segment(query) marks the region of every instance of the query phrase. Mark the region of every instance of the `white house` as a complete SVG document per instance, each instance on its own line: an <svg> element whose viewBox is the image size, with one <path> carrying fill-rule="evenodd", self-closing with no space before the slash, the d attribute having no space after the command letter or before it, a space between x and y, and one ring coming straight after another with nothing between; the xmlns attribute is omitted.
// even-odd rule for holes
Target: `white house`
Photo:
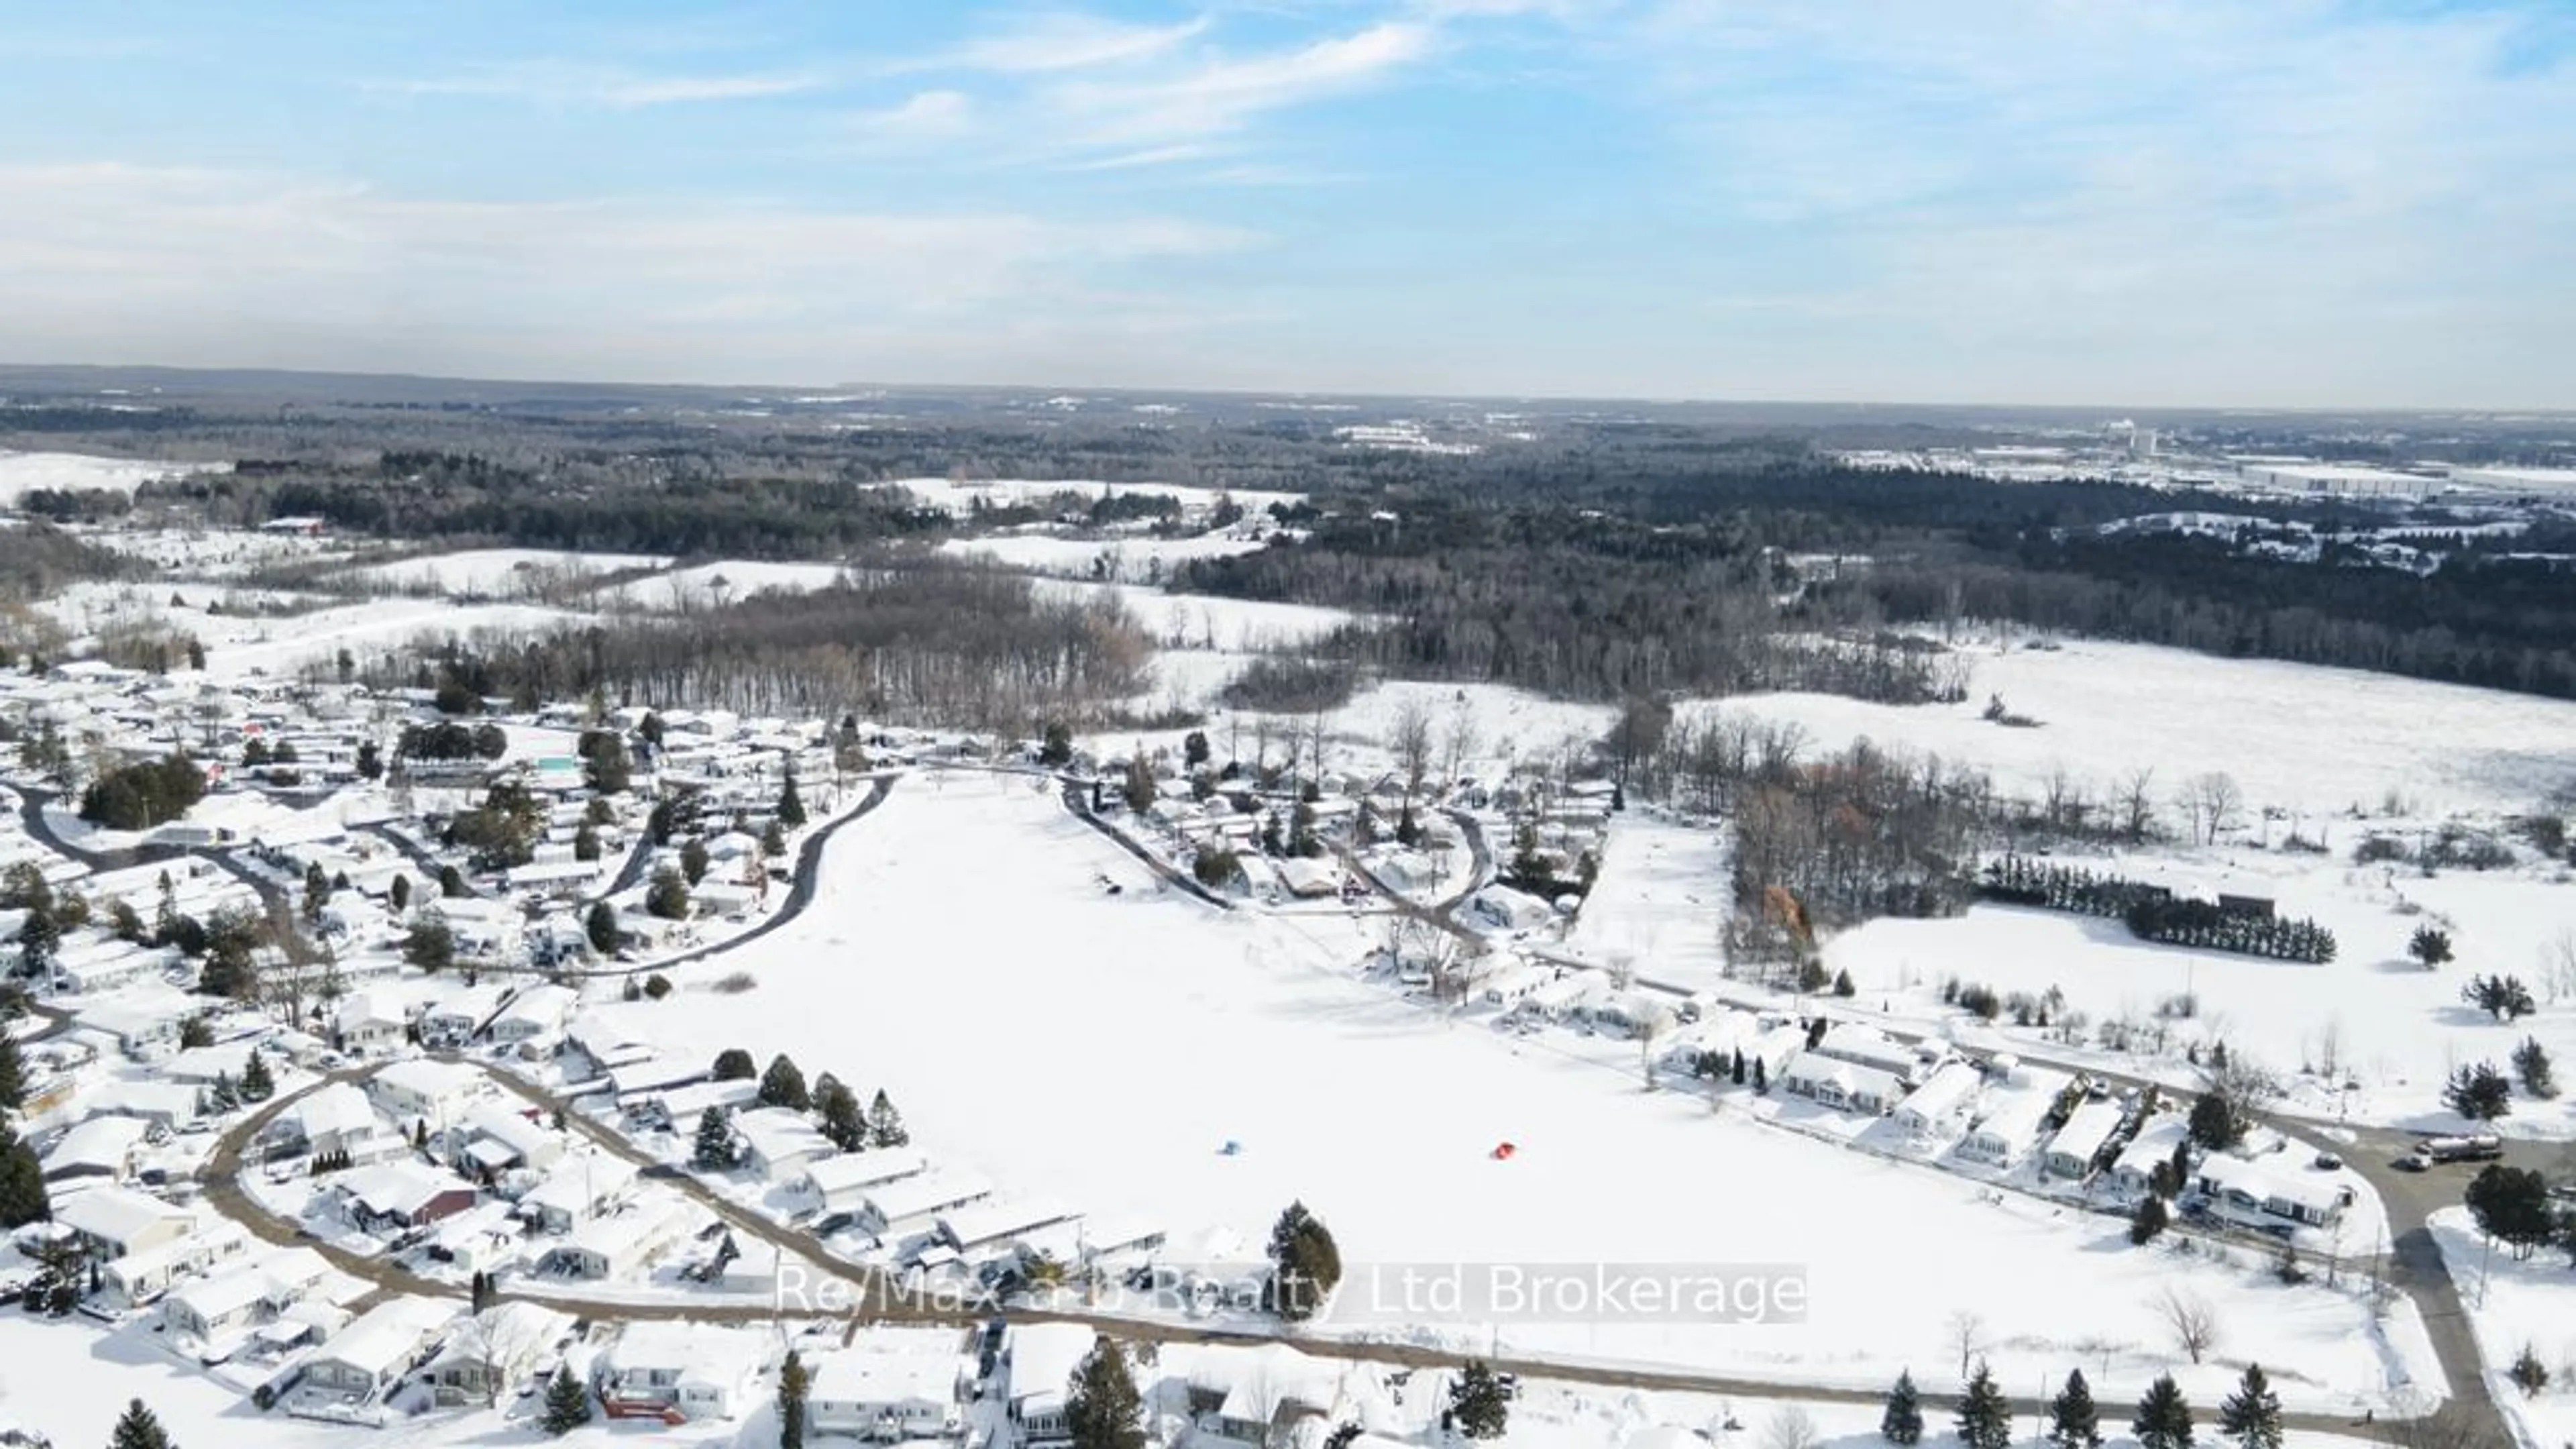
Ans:
<svg viewBox="0 0 2576 1449"><path fill-rule="evenodd" d="M52 1189L75 1179L121 1184L132 1176L136 1159L149 1128L140 1118L116 1115L93 1116L71 1127L42 1155L41 1168L43 1179Z"/></svg>
<svg viewBox="0 0 2576 1449"><path fill-rule="evenodd" d="M885 1350L857 1345L819 1356L812 1365L807 1409L812 1432L891 1443L947 1437L959 1430L961 1389L972 1368L953 1343L945 1353L915 1349Z"/></svg>
<svg viewBox="0 0 2576 1449"><path fill-rule="evenodd" d="M110 1259L100 1266L101 1288L114 1298L132 1306L148 1302L184 1278L202 1274L244 1255L251 1245L247 1233L238 1223L220 1222L209 1227Z"/></svg>
<svg viewBox="0 0 2576 1449"><path fill-rule="evenodd" d="M455 1164L468 1174L490 1176L514 1168L544 1170L562 1157L566 1146L565 1136L528 1115L532 1110L489 1099L470 1104L461 1125L452 1131Z"/></svg>
<svg viewBox="0 0 2576 1449"><path fill-rule="evenodd" d="M468 1105L484 1095L488 1087L480 1071L463 1063L415 1057L387 1065L368 1081L368 1089L381 1110L401 1121L426 1121L435 1130L462 1121Z"/></svg>
<svg viewBox="0 0 2576 1449"><path fill-rule="evenodd" d="M2089 1100L2075 1110L2048 1142L2044 1166L2050 1176L2079 1180L2091 1176L2096 1160L2126 1123L2126 1108L2116 1100Z"/></svg>
<svg viewBox="0 0 2576 1449"><path fill-rule="evenodd" d="M578 1000L578 995L570 988L549 983L530 987L511 1000L491 1021L489 1031L495 1042L520 1043L560 1032Z"/></svg>
<svg viewBox="0 0 2576 1449"><path fill-rule="evenodd" d="M314 1156L329 1153L346 1153L352 1165L363 1165L403 1155L409 1151L408 1141L378 1114L374 1104L360 1088L347 1082L333 1082L287 1104L262 1133L262 1142L270 1156Z"/></svg>
<svg viewBox="0 0 2576 1449"><path fill-rule="evenodd" d="M399 1231L428 1226L470 1208L476 1200L475 1187L454 1175L409 1159L393 1159L346 1171L332 1180L329 1188L352 1223L370 1232Z"/></svg>
<svg viewBox="0 0 2576 1449"><path fill-rule="evenodd" d="M1983 1075L1970 1063L1954 1060L1939 1067L1899 1104L1894 1114L1898 1124L1912 1139L1926 1140L1943 1134L1975 1105L1983 1085Z"/></svg>
<svg viewBox="0 0 2576 1449"><path fill-rule="evenodd" d="M914 1150L890 1148L864 1152L839 1154L812 1161L789 1185L791 1190L814 1201L818 1211L825 1213L855 1210L868 1190L920 1173L926 1168L926 1160Z"/></svg>
<svg viewBox="0 0 2576 1449"><path fill-rule="evenodd" d="M2153 1175L2158 1165L2172 1162L2178 1146L2188 1140L2188 1123L2180 1113L2166 1113L2150 1119L2120 1151L2111 1168L2113 1184L2125 1197L2136 1198L2150 1190Z"/></svg>
<svg viewBox="0 0 2576 1449"><path fill-rule="evenodd" d="M1556 920L1556 911L1546 902L1507 886L1490 885L1474 893L1467 904L1471 913L1491 929L1517 932L1537 928Z"/></svg>
<svg viewBox="0 0 2576 1449"><path fill-rule="evenodd" d="M633 1163L599 1151L560 1158L542 1182L519 1198L517 1213L542 1232L560 1235L622 1203L638 1173Z"/></svg>
<svg viewBox="0 0 2576 1449"><path fill-rule="evenodd" d="M688 1212L674 1203L639 1204L623 1212L580 1222L560 1241L550 1247L539 1265L545 1270L583 1279L600 1280L628 1278L644 1272L655 1258L684 1236L688 1227Z"/></svg>
<svg viewBox="0 0 2576 1449"><path fill-rule="evenodd" d="M345 1051L363 1052L384 1048L403 1042L410 1022L401 1002L388 992L371 990L353 993L341 1001L332 1018L332 1035Z"/></svg>
<svg viewBox="0 0 2576 1449"><path fill-rule="evenodd" d="M2275 1172L2233 1155L2212 1153L2201 1165L2198 1187L2211 1198L2213 1212L2253 1227L2286 1223L2331 1227L2350 1203L2350 1192L2332 1177L2321 1175L2310 1177L2288 1172Z"/></svg>
<svg viewBox="0 0 2576 1449"><path fill-rule="evenodd" d="M1903 1078L1896 1073L1824 1056L1820 1051L1801 1051L1783 1068L1780 1083L1790 1093L1811 1098L1821 1105L1839 1110L1881 1115L1889 1113L1907 1092Z"/></svg>
<svg viewBox="0 0 2576 1449"><path fill-rule="evenodd" d="M731 1419L752 1402L752 1384L765 1356L760 1339L754 1334L687 1322L631 1322L600 1359L599 1390L612 1415L637 1408L671 1411L684 1420Z"/></svg>
<svg viewBox="0 0 2576 1449"><path fill-rule="evenodd" d="M943 1244L972 1262L992 1255L998 1251L1015 1249L1032 1235L1078 1222L1082 1215L1053 1201L1036 1200L980 1201L938 1215L935 1227Z"/></svg>
<svg viewBox="0 0 2576 1449"><path fill-rule="evenodd" d="M1091 1327L1064 1323L1013 1323L1005 1332L1002 1362L1007 1374L1006 1415L1020 1446L1063 1445L1069 1441L1065 1412L1072 1375L1094 1348L1098 1335Z"/></svg>
<svg viewBox="0 0 2576 1449"><path fill-rule="evenodd" d="M723 1107L729 1114L749 1105L757 1099L758 1081L740 1078L722 1081L701 1080L642 1095L628 1108L628 1117L640 1124L657 1125L684 1138L694 1136L701 1114L710 1107Z"/></svg>
<svg viewBox="0 0 2576 1449"><path fill-rule="evenodd" d="M834 1155L839 1149L802 1114L786 1108L772 1107L745 1110L731 1120L743 1149L744 1162L765 1179L775 1182L789 1182L811 1164Z"/></svg>
<svg viewBox="0 0 2576 1449"><path fill-rule="evenodd" d="M868 1232L880 1236L900 1231L929 1229L937 1216L990 1196L991 1184L976 1174L964 1172L927 1172L890 1182L869 1190L862 1198L859 1221Z"/></svg>
<svg viewBox="0 0 2576 1449"><path fill-rule="evenodd" d="M391 1385L424 1362L457 1315L449 1301L398 1295L377 1305L342 1327L302 1362L302 1384L324 1396L354 1396L363 1404L371 1404Z"/></svg>
<svg viewBox="0 0 2576 1449"><path fill-rule="evenodd" d="M1923 1064L1923 1051L1892 1038L1873 1027L1858 1023L1840 1023L1828 1028L1813 1049L1816 1055L1873 1069L1899 1078L1910 1084L1919 1077Z"/></svg>
<svg viewBox="0 0 2576 1449"><path fill-rule="evenodd" d="M2044 1122L2070 1079L2061 1073L2014 1065L2005 1071L2000 1080L1990 1081L1982 1112L1956 1150L1964 1158L1993 1166L2007 1167L2019 1161L2034 1144Z"/></svg>
<svg viewBox="0 0 2576 1449"><path fill-rule="evenodd" d="M54 1220L78 1233L97 1259L110 1260L183 1239L196 1230L191 1214L161 1199L121 1186L106 1185L69 1197L54 1207Z"/></svg>
<svg viewBox="0 0 2576 1449"><path fill-rule="evenodd" d="M570 1314L526 1300L512 1300L501 1303L458 1324L428 1368L435 1403L445 1408L491 1403L565 1345L576 1320Z"/></svg>
<svg viewBox="0 0 2576 1449"><path fill-rule="evenodd" d="M328 1263L315 1249L299 1246L277 1251L261 1262L176 1287L160 1303L165 1330L211 1349L251 1328L273 1320L279 1312L315 1290L331 1272Z"/></svg>
<svg viewBox="0 0 2576 1449"><path fill-rule="evenodd" d="M420 1031L424 1042L436 1045L458 1045L472 1040L500 1007L506 989L496 983L454 988L427 1009L420 1018Z"/></svg>

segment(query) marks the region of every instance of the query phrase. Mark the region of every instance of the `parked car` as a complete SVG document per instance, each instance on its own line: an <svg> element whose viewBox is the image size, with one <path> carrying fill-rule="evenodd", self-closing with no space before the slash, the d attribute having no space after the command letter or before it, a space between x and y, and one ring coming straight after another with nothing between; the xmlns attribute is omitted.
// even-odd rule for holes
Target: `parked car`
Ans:
<svg viewBox="0 0 2576 1449"><path fill-rule="evenodd" d="M2314 1158L2311 1166L2316 1170L2325 1171L2340 1170L2344 1165L2343 1159L2338 1155L2330 1151L2319 1151Z"/></svg>
<svg viewBox="0 0 2576 1449"><path fill-rule="evenodd" d="M2409 1172L2427 1172L2434 1164L2433 1159L2425 1153L2418 1151L2408 1153L2396 1159L2393 1164L2396 1169Z"/></svg>

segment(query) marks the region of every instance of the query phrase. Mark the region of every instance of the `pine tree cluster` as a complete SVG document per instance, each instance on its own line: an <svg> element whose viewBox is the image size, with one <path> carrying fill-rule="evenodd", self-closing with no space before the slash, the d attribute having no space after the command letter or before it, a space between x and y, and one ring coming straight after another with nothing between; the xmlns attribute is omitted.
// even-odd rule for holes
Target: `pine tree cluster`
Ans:
<svg viewBox="0 0 2576 1449"><path fill-rule="evenodd" d="M2333 962L2338 951L2333 932L2309 919L2291 919L2225 908L2210 902L2175 898L2167 888L2078 868L2008 856L1986 866L1980 895L2001 902L2122 920L2136 937L2160 943L2315 964Z"/></svg>

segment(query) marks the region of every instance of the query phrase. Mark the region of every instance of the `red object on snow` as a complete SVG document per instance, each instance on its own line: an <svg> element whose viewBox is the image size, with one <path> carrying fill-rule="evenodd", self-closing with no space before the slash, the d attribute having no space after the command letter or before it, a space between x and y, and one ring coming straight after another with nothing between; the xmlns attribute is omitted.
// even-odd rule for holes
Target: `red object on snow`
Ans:
<svg viewBox="0 0 2576 1449"><path fill-rule="evenodd" d="M1506 1141L1497 1145L1492 1151L1493 1160L1502 1161L1510 1160L1516 1153L1516 1144Z"/></svg>

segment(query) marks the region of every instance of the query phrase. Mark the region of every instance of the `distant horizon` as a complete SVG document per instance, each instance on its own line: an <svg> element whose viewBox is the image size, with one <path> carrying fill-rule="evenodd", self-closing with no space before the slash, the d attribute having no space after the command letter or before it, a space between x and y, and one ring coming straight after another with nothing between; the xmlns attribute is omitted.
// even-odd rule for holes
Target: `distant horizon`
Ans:
<svg viewBox="0 0 2576 1449"><path fill-rule="evenodd" d="M2576 405L2558 408L2442 405L2362 405L2160 404L2125 402L2035 402L1872 398L1662 396L1342 390L1034 382L888 381L677 381L546 375L509 376L369 369L207 365L134 362L33 362L0 358L0 390L8 387L10 374L92 372L107 374L161 373L200 378L232 376L321 381L337 379L461 387L549 388L724 393L786 401L844 393L988 393L1054 397L1209 397L1248 403L1274 399L1346 401L1391 405L1413 402L1444 405L1505 403L1564 408L1627 406L1654 408L1774 408L1862 412L1908 410L2082 415L2110 420L2129 415L2329 417L2341 416L2523 418L2576 420Z"/></svg>
<svg viewBox="0 0 2576 1449"><path fill-rule="evenodd" d="M0 33L0 309L8 350L78 362L691 385L705 378L918 377L937 387L1088 377L1087 387L1324 395L1785 401L2154 410L2522 412L2576 403L2576 289L2566 282L2576 218L2576 11L2557 0L2311 0L2275 5L1755 0L964 0L949 6L852 6L812 0L400 8L139 0L115 13L26 12Z"/></svg>

